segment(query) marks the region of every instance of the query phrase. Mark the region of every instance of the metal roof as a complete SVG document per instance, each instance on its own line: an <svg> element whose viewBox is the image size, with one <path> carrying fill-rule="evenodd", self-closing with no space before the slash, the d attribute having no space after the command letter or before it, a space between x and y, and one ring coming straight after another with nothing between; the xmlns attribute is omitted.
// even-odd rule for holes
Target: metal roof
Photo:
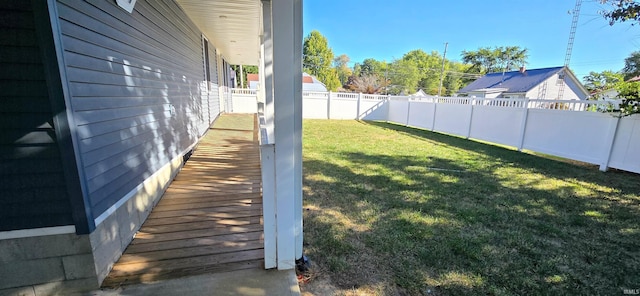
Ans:
<svg viewBox="0 0 640 296"><path fill-rule="evenodd" d="M526 92L532 89L553 75L564 69L564 67L554 67L550 68L534 69L526 70L523 74L519 71L510 71L503 74L502 72L490 73L478 79L460 90L459 93L466 93L474 91L486 91L490 89L501 89L505 92L511 93Z"/></svg>
<svg viewBox="0 0 640 296"><path fill-rule="evenodd" d="M240 65L258 65L260 53L260 39L262 24L262 9L260 0L177 0L179 5L222 55L228 63Z"/></svg>

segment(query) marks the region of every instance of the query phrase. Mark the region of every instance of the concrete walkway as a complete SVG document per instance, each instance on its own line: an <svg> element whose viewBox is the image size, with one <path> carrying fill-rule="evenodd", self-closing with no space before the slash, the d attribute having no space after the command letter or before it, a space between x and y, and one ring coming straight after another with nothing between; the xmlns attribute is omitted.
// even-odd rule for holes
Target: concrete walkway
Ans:
<svg viewBox="0 0 640 296"><path fill-rule="evenodd" d="M283 271L250 269L231 272L201 275L163 281L154 283L130 285L115 289L105 289L88 293L82 295L108 296L123 295L142 295L191 296L218 295L224 296L229 295L264 296L269 296L273 295L282 296L300 296L300 291L294 270Z"/></svg>

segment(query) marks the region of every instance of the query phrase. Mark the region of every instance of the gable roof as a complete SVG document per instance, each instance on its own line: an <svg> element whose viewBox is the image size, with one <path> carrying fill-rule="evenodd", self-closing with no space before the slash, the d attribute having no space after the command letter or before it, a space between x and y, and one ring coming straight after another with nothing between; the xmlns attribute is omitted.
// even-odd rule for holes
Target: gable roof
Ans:
<svg viewBox="0 0 640 296"><path fill-rule="evenodd" d="M413 96L419 96L426 97L427 95L426 91L425 93L423 89L419 89L416 93L413 94Z"/></svg>
<svg viewBox="0 0 640 296"><path fill-rule="evenodd" d="M303 83L302 88L303 86L303 91L327 91L327 89L325 85L315 77L305 72L303 72Z"/></svg>
<svg viewBox="0 0 640 296"><path fill-rule="evenodd" d="M247 81L251 82L252 81L259 81L259 74L254 74L248 73L247 76Z"/></svg>
<svg viewBox="0 0 640 296"><path fill-rule="evenodd" d="M313 77L308 76L304 76L302 77L303 79L303 83L314 83L313 79L311 78Z"/></svg>
<svg viewBox="0 0 640 296"><path fill-rule="evenodd" d="M490 89L500 89L505 92L512 93L527 92L541 83L553 75L564 69L564 67L554 67L550 68L534 69L526 70L523 74L519 71L510 71L504 73L504 78L502 72L490 73L478 79L460 90L459 93L466 93L474 91L480 91L485 92Z"/></svg>

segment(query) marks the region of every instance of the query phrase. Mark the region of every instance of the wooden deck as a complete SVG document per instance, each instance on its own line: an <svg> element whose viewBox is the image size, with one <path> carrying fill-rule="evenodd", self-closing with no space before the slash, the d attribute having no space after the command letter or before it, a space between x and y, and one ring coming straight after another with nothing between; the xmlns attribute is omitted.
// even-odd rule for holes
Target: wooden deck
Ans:
<svg viewBox="0 0 640 296"><path fill-rule="evenodd" d="M155 281L192 275L263 267L263 237L260 163L255 116L224 114L215 123L157 205L103 283L103 287L110 287Z"/></svg>

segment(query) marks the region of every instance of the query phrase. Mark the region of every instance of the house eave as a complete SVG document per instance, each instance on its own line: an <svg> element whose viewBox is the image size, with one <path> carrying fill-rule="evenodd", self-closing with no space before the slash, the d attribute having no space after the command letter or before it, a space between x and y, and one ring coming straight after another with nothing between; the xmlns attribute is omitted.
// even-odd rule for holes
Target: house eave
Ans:
<svg viewBox="0 0 640 296"><path fill-rule="evenodd" d="M500 93L508 91L508 89L506 88L484 88L482 89L477 89L469 91L468 92L469 94L476 93L481 93L485 94L490 93Z"/></svg>
<svg viewBox="0 0 640 296"><path fill-rule="evenodd" d="M202 0L176 0L182 9L211 42L228 63L240 65L258 65L260 56L260 42L262 18L261 0L218 0L214 1Z"/></svg>

